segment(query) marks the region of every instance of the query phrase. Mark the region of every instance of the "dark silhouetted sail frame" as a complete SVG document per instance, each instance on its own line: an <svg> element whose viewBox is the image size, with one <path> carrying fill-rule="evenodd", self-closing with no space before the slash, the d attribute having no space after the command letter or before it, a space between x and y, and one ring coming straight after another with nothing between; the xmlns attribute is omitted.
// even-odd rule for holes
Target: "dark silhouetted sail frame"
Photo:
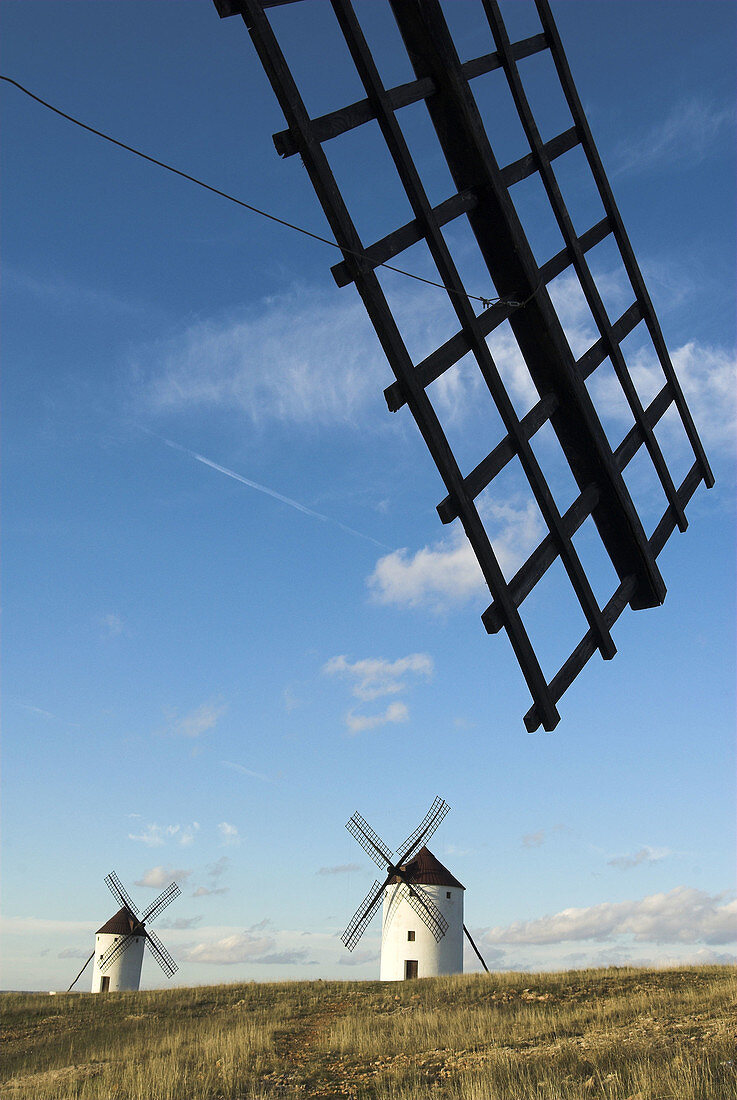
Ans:
<svg viewBox="0 0 737 1100"><path fill-rule="evenodd" d="M547 0L534 0L543 32L512 44L496 0L481 0L495 50L461 63L438 0L388 0L416 75L414 81L385 89L350 0L331 0L331 6L365 91L365 98L318 118L310 117L264 9L298 0L214 0L221 17L241 13L289 127L273 138L281 156L300 154L344 259L331 270L339 286L355 283L397 381L384 392L391 411L409 406L448 492L437 508L443 524L460 519L493 599L481 618L489 633L505 628L534 701L524 720L528 730L553 729L560 719L556 704L597 648L607 660L617 652L609 631L627 604L636 609L661 605L667 592L656 559L675 528L686 530L685 507L702 480L710 487L714 479L677 379L654 310L590 132ZM415 217L379 241L362 243L321 144L373 120L378 124ZM419 363L413 362L374 269L425 240L458 321L458 332ZM504 437L472 471L462 473L427 393L427 386L471 352L503 421ZM515 456L519 460L548 533L508 583L505 579L475 501ZM555 561L561 561L588 625L583 637L548 683L519 612L520 606ZM498 165L473 95L472 80L497 68L503 71L531 152L505 167ZM424 100L457 192L436 206L431 205L395 113L401 108ZM548 141L541 139L518 67L519 60L549 50L574 125ZM510 187L535 174L541 179L565 247L541 265L536 262L510 193ZM583 151L606 215L582 234L577 234L550 164L579 145ZM477 314L440 229L460 216L466 217L499 298ZM546 287L569 267L576 274L599 336L580 358L575 359ZM532 408L518 418L485 338L507 321L540 397ZM587 262L587 252L611 235L634 292L634 301L612 323ZM608 358L635 422L613 451L584 382ZM666 511L648 538L624 480L623 469L644 446L667 500ZM549 422L579 489L573 504L561 514L531 446L531 438ZM641 322L646 327L662 371L663 386L646 407L641 404L620 345ZM604 606L599 605L572 538L590 516L620 582ZM681 485L675 485L653 429L669 409L676 409L695 459Z"/></svg>

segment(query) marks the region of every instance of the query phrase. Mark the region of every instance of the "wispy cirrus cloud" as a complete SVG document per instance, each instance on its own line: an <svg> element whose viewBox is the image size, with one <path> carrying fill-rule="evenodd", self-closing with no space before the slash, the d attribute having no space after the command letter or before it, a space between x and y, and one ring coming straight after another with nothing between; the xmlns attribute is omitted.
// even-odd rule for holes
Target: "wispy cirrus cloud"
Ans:
<svg viewBox="0 0 737 1100"><path fill-rule="evenodd" d="M258 779L264 782L271 782L270 778L262 773L250 769L236 762L224 760L220 763L229 769L252 778Z"/></svg>
<svg viewBox="0 0 737 1100"><path fill-rule="evenodd" d="M257 427L274 421L296 424L352 423L369 402L380 403L382 385L389 381L387 366L360 301L304 288L297 287L285 294L264 299L258 306L225 319L199 321L174 338L139 350L136 367L143 382L143 396L147 407L156 412L178 412L191 407L238 409Z"/></svg>
<svg viewBox="0 0 737 1100"><path fill-rule="evenodd" d="M672 851L667 848L655 848L648 846L644 846L637 851L631 854L614 857L607 861L608 865L622 869L629 869L644 864L650 864L659 862L671 855Z"/></svg>
<svg viewBox="0 0 737 1100"><path fill-rule="evenodd" d="M162 865L158 865L145 871L141 878L135 882L135 885L142 887L157 888L167 887L172 880L180 884L184 882L192 875L192 871L188 869L176 868Z"/></svg>
<svg viewBox="0 0 737 1100"><path fill-rule="evenodd" d="M157 923L159 928L179 931L192 929L198 926L202 920L202 915L189 918L180 917L176 918L169 918L161 920Z"/></svg>
<svg viewBox="0 0 737 1100"><path fill-rule="evenodd" d="M241 840L237 826L224 821L217 825L222 844L229 846L240 846Z"/></svg>
<svg viewBox="0 0 737 1100"><path fill-rule="evenodd" d="M200 885L193 892L192 896L196 898L226 894L229 890L229 887L220 885L221 880L229 870L230 862L227 856L221 856L217 861L207 867L205 875L207 881L207 885Z"/></svg>
<svg viewBox="0 0 737 1100"><path fill-rule="evenodd" d="M100 621L101 626L103 630L103 636L108 639L118 637L124 632L125 626L124 622L121 616L114 611L103 616Z"/></svg>
<svg viewBox="0 0 737 1100"><path fill-rule="evenodd" d="M321 867L316 873L319 875L339 875L352 873L361 869L360 865L352 863L338 865Z"/></svg>
<svg viewBox="0 0 737 1100"><path fill-rule="evenodd" d="M382 697L403 692L409 687L408 676L420 676L429 680L435 668L432 659L428 654L412 654L391 662L381 658L366 658L351 662L343 655L332 657L323 667L322 672L327 675L339 675L349 680L352 695L363 702L370 702ZM396 700L389 703L384 710L369 715L358 713L354 708L345 714L345 723L350 733L355 734L387 725L405 722L409 719L409 710L404 702Z"/></svg>
<svg viewBox="0 0 737 1100"><path fill-rule="evenodd" d="M168 722L164 732L169 735L189 739L196 739L214 728L220 718L228 710L227 705L218 697L202 704L180 718L176 711L171 711L168 717Z"/></svg>
<svg viewBox="0 0 737 1100"><path fill-rule="evenodd" d="M621 143L614 152L612 174L643 174L664 166L685 165L690 166L701 162L715 150L724 135L735 126L735 104L720 104L708 101L700 95L676 103L664 118L650 128Z"/></svg>
<svg viewBox="0 0 737 1100"><path fill-rule="evenodd" d="M157 823L149 823L140 834L128 833L128 839L142 843L148 847L160 847L170 841L177 843L182 846L187 847L193 844L200 827L197 821L186 825L174 824L161 826Z"/></svg>
<svg viewBox="0 0 737 1100"><path fill-rule="evenodd" d="M720 945L734 943L736 936L737 902L723 894L711 895L692 887L680 886L666 893L656 893L640 899L617 902L607 902L588 907L566 909L552 915L489 929L483 934L483 942L491 944L553 944L571 941L590 940L600 942L614 940L619 937L630 937L634 942Z"/></svg>
<svg viewBox="0 0 737 1100"><path fill-rule="evenodd" d="M291 945L288 941L293 938L293 934L273 932L269 920L263 920L242 931L187 947L181 952L186 961L222 965L248 964L269 965L309 965L313 962L308 949Z"/></svg>
<svg viewBox="0 0 737 1100"><path fill-rule="evenodd" d="M343 655L332 657L323 667L323 673L330 675L340 675L352 682L351 691L354 696L363 701L369 701L383 696L401 693L407 689L407 677L411 675L420 676L428 679L433 675L434 667L432 658L426 653L416 653L391 661L380 658L365 658L351 662Z"/></svg>
<svg viewBox="0 0 737 1100"><path fill-rule="evenodd" d="M523 835L521 843L523 847L528 848L540 847L544 843L554 834L565 831L566 827L561 824L557 824L548 829L542 828L536 831Z"/></svg>
<svg viewBox="0 0 737 1100"><path fill-rule="evenodd" d="M362 715L350 710L345 717L346 726L353 735L367 730L380 728L386 725L407 722L409 718L409 709L405 703L398 701L388 704L384 711L370 715Z"/></svg>

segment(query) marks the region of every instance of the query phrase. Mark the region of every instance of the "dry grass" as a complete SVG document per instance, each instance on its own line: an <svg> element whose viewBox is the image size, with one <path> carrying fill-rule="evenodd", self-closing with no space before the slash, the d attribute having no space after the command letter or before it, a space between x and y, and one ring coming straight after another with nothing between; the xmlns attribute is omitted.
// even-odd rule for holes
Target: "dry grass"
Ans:
<svg viewBox="0 0 737 1100"><path fill-rule="evenodd" d="M360 1100L527 1100L737 1100L737 988L733 971L725 966L656 971L614 969L544 974L471 975L394 984L325 982L233 985L133 994L59 996L4 994L5 1054L1 1100L216 1100L264 1100L271 1097L339 1097Z"/></svg>

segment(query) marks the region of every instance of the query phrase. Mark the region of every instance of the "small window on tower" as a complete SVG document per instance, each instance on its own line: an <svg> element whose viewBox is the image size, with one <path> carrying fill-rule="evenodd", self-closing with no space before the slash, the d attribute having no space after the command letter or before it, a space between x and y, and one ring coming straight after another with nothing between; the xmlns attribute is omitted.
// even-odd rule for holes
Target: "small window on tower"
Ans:
<svg viewBox="0 0 737 1100"><path fill-rule="evenodd" d="M451 897L451 893L450 891L446 891L446 899L450 899Z"/></svg>
<svg viewBox="0 0 737 1100"><path fill-rule="evenodd" d="M411 930L407 932L407 937L408 941L415 941L415 930Z"/></svg>

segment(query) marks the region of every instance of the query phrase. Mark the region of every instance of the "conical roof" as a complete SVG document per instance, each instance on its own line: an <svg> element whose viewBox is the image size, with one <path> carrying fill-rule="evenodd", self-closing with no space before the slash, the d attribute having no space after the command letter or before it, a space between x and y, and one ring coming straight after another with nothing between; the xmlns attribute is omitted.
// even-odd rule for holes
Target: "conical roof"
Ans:
<svg viewBox="0 0 737 1100"><path fill-rule="evenodd" d="M141 935L145 935L145 930L143 924L124 906L100 928L98 929L96 934L103 934L126 935L132 934Z"/></svg>
<svg viewBox="0 0 737 1100"><path fill-rule="evenodd" d="M405 874L405 881L412 882L423 885L435 885L456 887L462 889L466 889L432 853L424 845L411 860L400 868ZM401 881L398 876L394 876L390 881L395 882Z"/></svg>

